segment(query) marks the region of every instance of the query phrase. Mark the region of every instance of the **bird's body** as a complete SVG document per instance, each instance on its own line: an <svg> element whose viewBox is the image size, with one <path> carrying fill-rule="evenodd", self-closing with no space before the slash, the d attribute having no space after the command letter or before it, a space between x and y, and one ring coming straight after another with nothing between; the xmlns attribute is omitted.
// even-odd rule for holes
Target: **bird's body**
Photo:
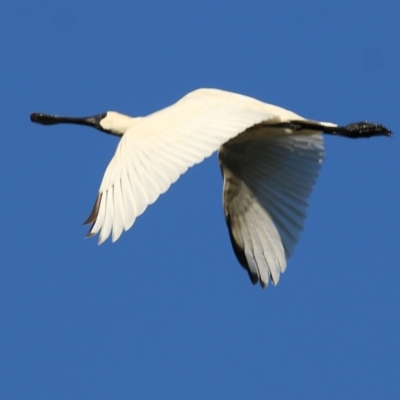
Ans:
<svg viewBox="0 0 400 400"><path fill-rule="evenodd" d="M105 172L93 210L86 222L92 224L88 236L99 234L99 243L103 242L111 235L113 241L117 240L123 231L129 229L140 214L163 193L190 167L200 162L218 150L220 165L224 181L223 198L224 211L234 251L240 263L248 272L253 283L260 282L264 288L270 279L275 285L286 266L286 260L292 253L304 224L308 199L322 163L324 152L322 133L326 133L356 138L380 135L390 135L390 131L380 125L361 123L340 127L334 124L308 120L290 111L242 95L215 89L200 89L190 93L171 106L144 117L133 118L114 112L109 112L93 117L77 119L37 114L31 114L31 120L42 124L73 123L93 126L110 134L122 136L114 156Z"/></svg>

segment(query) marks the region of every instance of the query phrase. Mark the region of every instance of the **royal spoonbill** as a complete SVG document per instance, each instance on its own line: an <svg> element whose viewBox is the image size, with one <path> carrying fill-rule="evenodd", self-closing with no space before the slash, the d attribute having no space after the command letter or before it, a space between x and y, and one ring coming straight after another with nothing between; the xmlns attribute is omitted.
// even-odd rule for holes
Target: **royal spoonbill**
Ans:
<svg viewBox="0 0 400 400"><path fill-rule="evenodd" d="M323 133L351 138L368 138L374 136L391 136L391 131L381 125L367 122L354 123L344 126L307 119L283 108L262 102L250 97L217 89L198 89L186 95L173 105L144 117L133 117L110 111L91 117L77 118L35 113L30 116L31 121L46 125L67 123L91 126L109 134L122 137L115 153L105 172L92 212L85 223L91 225L88 236L99 234L99 244L103 243L111 233L113 242L132 226L136 218L163 193L190 167L200 162L217 150L223 178L223 208L231 242L238 261L246 269L253 284L259 283L265 288L269 281L276 285L299 238L306 215L307 202L318 174L324 156Z"/></svg>

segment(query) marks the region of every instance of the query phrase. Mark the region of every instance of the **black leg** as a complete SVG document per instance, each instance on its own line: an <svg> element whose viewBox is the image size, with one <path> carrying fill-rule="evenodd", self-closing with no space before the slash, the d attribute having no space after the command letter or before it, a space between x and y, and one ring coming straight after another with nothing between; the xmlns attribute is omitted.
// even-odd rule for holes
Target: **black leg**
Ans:
<svg viewBox="0 0 400 400"><path fill-rule="evenodd" d="M376 124L365 121L356 123L353 123L346 126L326 126L321 123L310 121L294 120L294 121L270 125L268 126L274 127L287 128L296 131L307 130L323 132L323 133L356 139L357 138L369 138L375 136L392 136L392 131L380 124Z"/></svg>
<svg viewBox="0 0 400 400"><path fill-rule="evenodd" d="M353 123L343 127L334 127L324 128L324 133L335 135L342 136L355 139L360 138L369 138L375 136L392 136L392 132L388 129L382 125L378 124L370 123L366 121L363 122Z"/></svg>

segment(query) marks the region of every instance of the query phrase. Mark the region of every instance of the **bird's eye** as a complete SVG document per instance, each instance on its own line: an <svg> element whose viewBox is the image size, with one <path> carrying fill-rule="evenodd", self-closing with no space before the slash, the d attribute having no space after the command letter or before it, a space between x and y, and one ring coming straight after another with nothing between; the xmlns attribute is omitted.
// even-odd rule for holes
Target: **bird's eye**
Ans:
<svg viewBox="0 0 400 400"><path fill-rule="evenodd" d="M106 117L107 116L107 112L106 112L102 114L101 117L102 119Z"/></svg>

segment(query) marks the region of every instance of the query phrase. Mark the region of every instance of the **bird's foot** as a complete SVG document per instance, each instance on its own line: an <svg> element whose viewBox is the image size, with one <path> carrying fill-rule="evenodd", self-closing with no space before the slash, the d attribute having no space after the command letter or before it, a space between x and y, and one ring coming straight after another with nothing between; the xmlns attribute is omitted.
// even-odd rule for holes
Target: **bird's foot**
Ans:
<svg viewBox="0 0 400 400"><path fill-rule="evenodd" d="M348 125L344 127L339 127L335 129L337 135L356 139L357 138L369 138L375 136L392 136L392 132L388 129L382 125L378 124L370 123L366 121L354 123Z"/></svg>

